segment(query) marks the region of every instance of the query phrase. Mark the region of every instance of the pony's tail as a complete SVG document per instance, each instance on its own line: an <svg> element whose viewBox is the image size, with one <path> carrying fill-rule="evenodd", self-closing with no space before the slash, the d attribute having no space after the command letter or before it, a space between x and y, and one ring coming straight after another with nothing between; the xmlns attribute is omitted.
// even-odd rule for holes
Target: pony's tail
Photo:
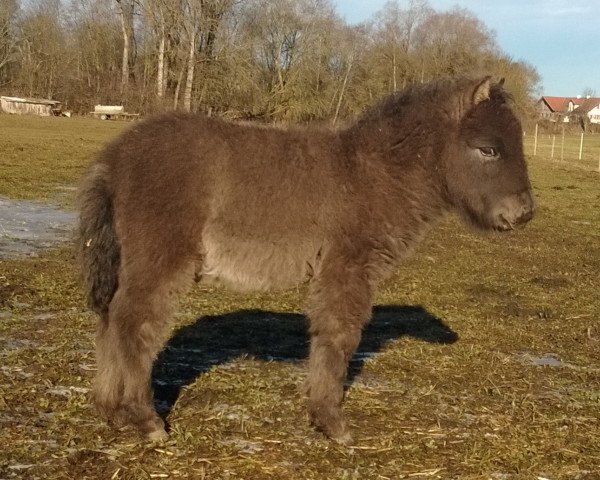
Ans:
<svg viewBox="0 0 600 480"><path fill-rule="evenodd" d="M83 275L85 291L89 308L99 314L103 319L107 318L108 306L117 288L118 282L118 270L120 262L120 247L114 227L113 214L113 203L108 181L108 166L102 163L96 163L89 171L79 192L79 199L80 215L76 242L81 270Z"/></svg>

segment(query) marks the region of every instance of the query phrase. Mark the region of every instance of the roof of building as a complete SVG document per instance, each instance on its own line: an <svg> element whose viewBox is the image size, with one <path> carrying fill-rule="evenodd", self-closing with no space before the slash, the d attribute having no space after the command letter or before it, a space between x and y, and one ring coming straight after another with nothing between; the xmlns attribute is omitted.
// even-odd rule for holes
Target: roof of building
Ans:
<svg viewBox="0 0 600 480"><path fill-rule="evenodd" d="M54 100L43 99L35 98L28 98L14 97L2 96L0 99L11 102L18 103L43 104L41 105L52 105L52 106L60 104L61 102Z"/></svg>
<svg viewBox="0 0 600 480"><path fill-rule="evenodd" d="M546 96L542 96L540 100L544 101L553 112L557 112L562 110L566 103L567 97Z"/></svg>
<svg viewBox="0 0 600 480"><path fill-rule="evenodd" d="M582 102L572 111L575 113L586 113L590 111L596 107L600 104L600 98L596 97L590 97L588 98L584 98Z"/></svg>
<svg viewBox="0 0 600 480"><path fill-rule="evenodd" d="M577 110L586 112L592 109L600 103L600 97L584 97L580 96L570 97L546 96L542 96L540 101L544 101L553 112L567 112L569 103L572 102L575 107L573 111Z"/></svg>

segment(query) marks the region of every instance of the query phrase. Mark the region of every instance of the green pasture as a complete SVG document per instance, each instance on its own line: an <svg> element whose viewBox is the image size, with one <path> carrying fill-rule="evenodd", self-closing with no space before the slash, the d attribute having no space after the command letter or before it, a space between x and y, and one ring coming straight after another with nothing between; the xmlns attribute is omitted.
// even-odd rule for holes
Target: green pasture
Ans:
<svg viewBox="0 0 600 480"><path fill-rule="evenodd" d="M577 163L551 161L540 155L528 159L538 207L536 217L524 230L503 235L475 233L451 215L441 223L378 292L373 321L352 364L345 409L356 443L346 448L328 441L309 426L302 393L307 342L303 312L303 287L278 293L240 295L215 287L197 286L182 302L169 345L156 364L156 402L167 415L171 437L161 444L146 443L130 430L115 431L99 420L87 401L94 371L94 315L85 309L70 245L40 251L37 257L0 258L0 479L322 479L380 479L599 480L600 474L600 173ZM37 200L72 208L75 185L86 164L103 144L131 124L84 119L37 118L0 115L0 196Z"/></svg>

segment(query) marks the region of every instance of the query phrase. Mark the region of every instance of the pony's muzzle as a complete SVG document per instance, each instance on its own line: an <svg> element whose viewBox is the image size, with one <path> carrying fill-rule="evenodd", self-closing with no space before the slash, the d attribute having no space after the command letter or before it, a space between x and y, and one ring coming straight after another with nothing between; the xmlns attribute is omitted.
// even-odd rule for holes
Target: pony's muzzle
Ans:
<svg viewBox="0 0 600 480"><path fill-rule="evenodd" d="M502 231L513 230L526 224L533 218L535 211L535 203L531 191L528 190L519 194L506 198L493 215L494 219L494 225L496 229Z"/></svg>

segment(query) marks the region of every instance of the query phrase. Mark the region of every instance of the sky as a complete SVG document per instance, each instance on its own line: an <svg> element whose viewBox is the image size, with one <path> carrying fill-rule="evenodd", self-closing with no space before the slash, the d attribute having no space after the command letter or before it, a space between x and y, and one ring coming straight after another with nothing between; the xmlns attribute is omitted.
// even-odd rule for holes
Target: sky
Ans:
<svg viewBox="0 0 600 480"><path fill-rule="evenodd" d="M496 33L496 41L500 48L515 60L523 60L535 67L541 77L541 94L555 96L575 96L590 88L600 97L600 0L429 0L429 5L438 12L448 10L455 6L467 8ZM387 0L333 0L338 14L349 23L358 23L371 18L373 14L381 9ZM407 4L407 0L397 0L401 7Z"/></svg>

